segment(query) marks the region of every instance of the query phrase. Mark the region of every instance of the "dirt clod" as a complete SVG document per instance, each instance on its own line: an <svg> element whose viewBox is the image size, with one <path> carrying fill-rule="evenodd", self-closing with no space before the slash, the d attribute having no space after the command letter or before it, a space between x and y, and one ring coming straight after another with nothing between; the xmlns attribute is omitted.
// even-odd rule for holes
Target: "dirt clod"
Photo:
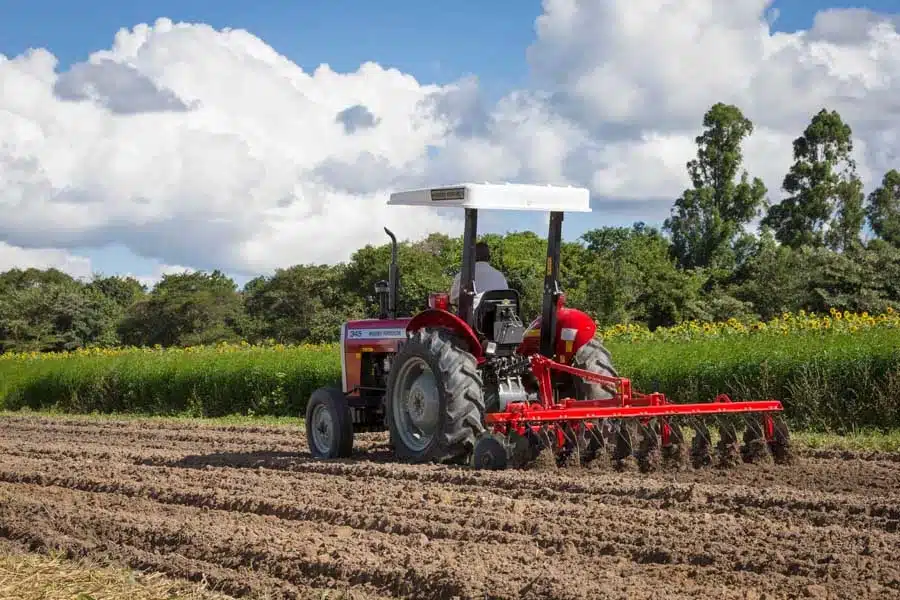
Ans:
<svg viewBox="0 0 900 600"><path fill-rule="evenodd" d="M358 434L352 460L316 461L309 456L301 428L217 426L177 423L8 417L0 420L0 537L33 551L55 551L209 584L211 588L236 597L297 598L542 598L553 600L584 598L720 598L754 600L790 598L853 598L863 600L900 597L896 550L900 545L900 460L896 454L865 455L793 449L793 464L737 458L730 469L717 468L719 460L704 460L700 469L690 463L709 448L678 446L682 469L646 469L632 457L618 471L609 452L595 458L590 467L557 468L551 457L540 468L479 471L457 466L399 464L391 461L382 434ZM669 448L662 448L663 464L675 458ZM645 446L656 465L659 449Z"/></svg>

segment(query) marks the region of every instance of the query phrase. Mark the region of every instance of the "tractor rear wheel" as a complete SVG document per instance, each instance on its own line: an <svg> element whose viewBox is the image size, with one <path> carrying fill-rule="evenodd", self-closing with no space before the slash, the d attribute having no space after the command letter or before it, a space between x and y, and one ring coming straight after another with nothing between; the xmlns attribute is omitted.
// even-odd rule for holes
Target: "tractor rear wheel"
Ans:
<svg viewBox="0 0 900 600"><path fill-rule="evenodd" d="M597 338L592 338L575 353L571 366L601 375L612 377L618 377L609 352ZM579 377L573 377L574 391L574 396L576 400L595 399L610 399L614 397L614 393L600 384L584 380ZM618 424L607 421L603 422L594 421L597 430L593 435L607 447L614 447L617 442L617 436Z"/></svg>
<svg viewBox="0 0 900 600"><path fill-rule="evenodd" d="M424 329L414 333L397 354L393 362L387 385L386 419L395 453L399 458L416 462L441 462L456 461L468 458L473 450L477 437L485 431L482 418L485 411L482 382L474 356L465 350L449 331L438 329Z"/></svg>
<svg viewBox="0 0 900 600"><path fill-rule="evenodd" d="M611 355L598 339L592 338L577 351L572 361L572 366L581 369L594 373L611 377L619 377L613 365ZM575 377L576 399L610 399L614 397L613 393L598 383L583 380L579 377Z"/></svg>
<svg viewBox="0 0 900 600"><path fill-rule="evenodd" d="M315 390L311 396L306 409L306 417L305 424L308 446L313 457L327 459L350 457L352 451L353 443L353 431L352 420L346 398L342 391L336 388L327 387Z"/></svg>

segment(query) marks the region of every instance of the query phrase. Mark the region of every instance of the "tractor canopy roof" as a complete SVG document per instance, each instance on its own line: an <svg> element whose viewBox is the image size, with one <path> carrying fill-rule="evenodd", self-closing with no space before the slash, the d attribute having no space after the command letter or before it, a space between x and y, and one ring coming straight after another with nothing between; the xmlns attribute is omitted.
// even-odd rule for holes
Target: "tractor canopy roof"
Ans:
<svg viewBox="0 0 900 600"><path fill-rule="evenodd" d="M461 183L449 186L398 191L391 194L388 205L427 206L435 208L458 208L484 210L513 210L553 212L591 212L589 201L589 193L587 189L568 186L559 186L524 184Z"/></svg>

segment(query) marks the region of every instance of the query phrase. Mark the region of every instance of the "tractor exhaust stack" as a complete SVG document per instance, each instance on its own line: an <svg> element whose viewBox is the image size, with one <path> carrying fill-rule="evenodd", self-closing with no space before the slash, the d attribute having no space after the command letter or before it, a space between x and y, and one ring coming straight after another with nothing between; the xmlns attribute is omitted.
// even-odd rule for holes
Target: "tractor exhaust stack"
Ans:
<svg viewBox="0 0 900 600"><path fill-rule="evenodd" d="M399 291L399 277L398 254L398 249L396 237L392 231L385 227L384 230L391 239L391 260L389 268L389 289L387 313L387 318L391 319L395 319L397 315L397 306Z"/></svg>

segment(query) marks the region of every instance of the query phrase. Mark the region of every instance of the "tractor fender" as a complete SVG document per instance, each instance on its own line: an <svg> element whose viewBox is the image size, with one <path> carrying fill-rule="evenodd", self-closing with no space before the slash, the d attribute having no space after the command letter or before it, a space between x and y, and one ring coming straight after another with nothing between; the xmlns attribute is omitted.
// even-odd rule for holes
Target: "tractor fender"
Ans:
<svg viewBox="0 0 900 600"><path fill-rule="evenodd" d="M597 327L593 319L585 313L577 309L562 307L557 310L557 323L555 335L555 352L560 362L569 362L575 353L592 339L596 333ZM517 352L524 355L537 354L540 350L540 332L542 321L541 317L537 317L529 326L525 333L525 337Z"/></svg>
<svg viewBox="0 0 900 600"><path fill-rule="evenodd" d="M477 336L470 326L463 320L454 314L440 309L426 309L412 318L406 328L407 334L411 334L418 330L426 328L442 328L447 329L460 337L469 352L479 361L483 358L483 349Z"/></svg>

